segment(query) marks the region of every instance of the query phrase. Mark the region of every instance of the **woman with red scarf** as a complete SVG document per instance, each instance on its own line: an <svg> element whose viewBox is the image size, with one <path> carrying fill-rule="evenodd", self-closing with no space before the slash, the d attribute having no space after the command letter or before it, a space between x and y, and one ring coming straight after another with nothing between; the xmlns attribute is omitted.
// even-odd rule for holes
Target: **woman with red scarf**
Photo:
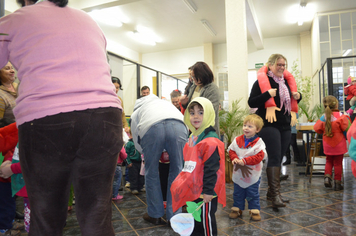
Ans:
<svg viewBox="0 0 356 236"><path fill-rule="evenodd" d="M280 193L280 179L281 161L285 152L289 146L291 137L291 126L294 126L297 121L296 114L298 110L297 102L301 101L301 94L297 91L297 87L294 78L289 72L285 70L287 65L287 60L282 54L272 54L265 66L258 71L258 79L254 84L251 91L248 103L251 108L259 108L256 112L264 121L264 125L259 135L265 143L268 156L267 172L268 184L267 200L272 201L272 207L285 207L286 199L282 199Z"/></svg>

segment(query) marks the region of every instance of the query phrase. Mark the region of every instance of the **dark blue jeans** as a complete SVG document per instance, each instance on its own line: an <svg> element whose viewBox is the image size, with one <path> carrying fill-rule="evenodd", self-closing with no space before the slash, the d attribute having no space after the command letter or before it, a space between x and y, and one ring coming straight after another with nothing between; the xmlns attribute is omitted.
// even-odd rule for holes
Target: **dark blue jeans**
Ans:
<svg viewBox="0 0 356 236"><path fill-rule="evenodd" d="M242 188L234 182L234 186L233 201L234 201L233 205L234 207L238 207L241 211L245 209L245 199L247 200L248 204L248 209L255 209L260 210L260 203L259 199L260 197L259 193L259 189L261 178L260 176L260 179L254 184L246 188Z"/></svg>
<svg viewBox="0 0 356 236"><path fill-rule="evenodd" d="M56 236L62 235L67 215L67 209L70 187L73 183L76 199L76 212L82 235L88 236L104 235L115 236L111 220L112 215L111 198L113 178L119 152L123 145L122 132L121 109L109 107L62 113L27 122L19 126L19 149L21 166L28 193L31 209L31 224L29 236Z"/></svg>
<svg viewBox="0 0 356 236"><path fill-rule="evenodd" d="M11 229L12 227L12 223L14 219L16 214L15 211L16 206L14 197L12 197L11 183L0 182L0 229Z"/></svg>

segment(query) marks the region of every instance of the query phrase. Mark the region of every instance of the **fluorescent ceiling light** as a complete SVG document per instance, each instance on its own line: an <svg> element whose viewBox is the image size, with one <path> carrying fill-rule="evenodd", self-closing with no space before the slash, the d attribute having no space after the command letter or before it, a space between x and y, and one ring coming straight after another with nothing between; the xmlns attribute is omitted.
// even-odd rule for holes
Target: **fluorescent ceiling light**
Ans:
<svg viewBox="0 0 356 236"><path fill-rule="evenodd" d="M212 36L216 36L217 34L216 32L207 20L203 19L202 18L201 22L203 25L209 32Z"/></svg>
<svg viewBox="0 0 356 236"><path fill-rule="evenodd" d="M298 26L304 25L303 24L305 18L306 12L306 4L305 2L301 2L299 6L298 17Z"/></svg>
<svg viewBox="0 0 356 236"><path fill-rule="evenodd" d="M123 23L128 23L129 19L123 14L120 8L116 6L116 7L105 8L98 10L94 10L88 13L95 21L105 24L118 27L121 27Z"/></svg>
<svg viewBox="0 0 356 236"><path fill-rule="evenodd" d="M140 26L137 26L135 31L133 31L129 32L129 36L135 40L141 43L149 45L155 46L157 42L161 42L162 40L156 34L152 32L149 28L145 27L138 25Z"/></svg>
<svg viewBox="0 0 356 236"><path fill-rule="evenodd" d="M196 13L198 8L197 7L193 1L191 0L183 0L183 1L192 13Z"/></svg>
<svg viewBox="0 0 356 236"><path fill-rule="evenodd" d="M351 49L347 49L342 56L344 57L348 55L352 50Z"/></svg>

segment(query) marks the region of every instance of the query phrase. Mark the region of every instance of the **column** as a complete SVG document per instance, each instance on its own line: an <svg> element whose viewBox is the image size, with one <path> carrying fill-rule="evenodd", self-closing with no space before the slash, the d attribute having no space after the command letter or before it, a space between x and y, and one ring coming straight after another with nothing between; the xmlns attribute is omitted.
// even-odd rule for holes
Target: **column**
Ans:
<svg viewBox="0 0 356 236"><path fill-rule="evenodd" d="M245 0L225 0L226 27L227 49L228 78L228 86L229 106L231 106L232 102L241 98L240 106L247 107L247 102L249 93L248 88L248 58L247 37L246 14L246 5Z"/></svg>

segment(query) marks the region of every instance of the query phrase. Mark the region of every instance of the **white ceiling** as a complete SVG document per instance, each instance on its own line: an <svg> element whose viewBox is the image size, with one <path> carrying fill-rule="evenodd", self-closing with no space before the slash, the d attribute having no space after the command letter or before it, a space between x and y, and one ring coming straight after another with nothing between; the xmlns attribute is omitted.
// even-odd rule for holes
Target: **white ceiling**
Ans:
<svg viewBox="0 0 356 236"><path fill-rule="evenodd" d="M185 4L183 0L119 0L115 1L111 0L69 0L70 6L88 11L95 9L115 6L119 6L120 10L131 20L120 28L99 24L103 30L107 38L140 53L148 53L200 46L206 43L226 43L225 12L225 0L192 0L198 8L197 13L192 13ZM309 31L311 27L311 21L305 22L302 26L298 26L296 22L288 22L287 18L296 13L300 0L248 0L254 9L257 17L256 22L260 26L263 38L267 38L296 35L304 31ZM356 0L306 0L307 6L315 9L315 12L326 12L343 10L356 9ZM164 40L154 46L144 45L136 42L128 36L128 32L135 30L136 25L141 25L149 28ZM207 19L218 34L214 37L202 26L201 19ZM15 0L5 0L5 5L6 13L12 12L18 7Z"/></svg>

